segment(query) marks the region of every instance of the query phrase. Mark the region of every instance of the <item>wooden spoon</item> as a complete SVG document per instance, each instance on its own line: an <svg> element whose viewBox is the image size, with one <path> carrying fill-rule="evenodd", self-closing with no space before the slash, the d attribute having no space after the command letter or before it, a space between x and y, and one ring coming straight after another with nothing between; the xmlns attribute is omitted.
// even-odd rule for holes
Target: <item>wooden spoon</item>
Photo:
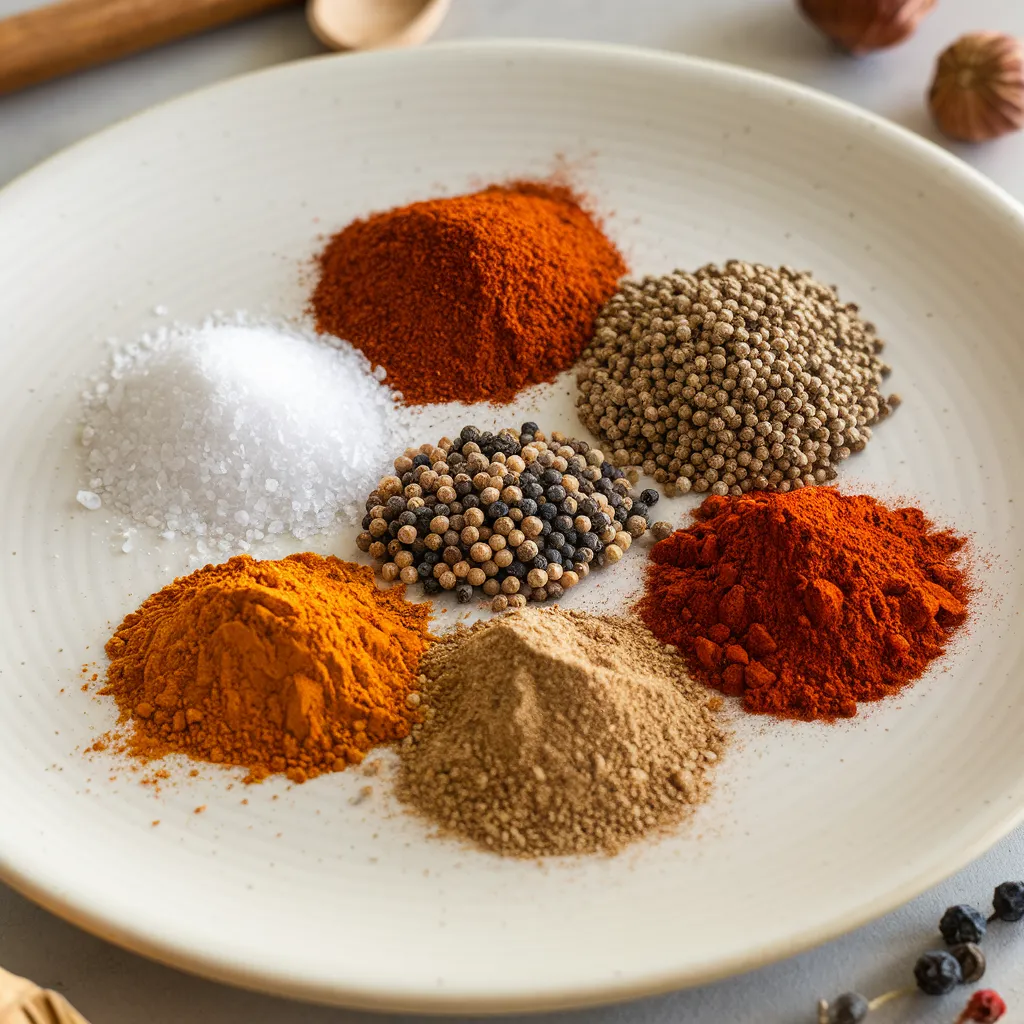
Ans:
<svg viewBox="0 0 1024 1024"><path fill-rule="evenodd" d="M273 8L282 6L295 0L59 0L0 21L0 95L107 62Z"/></svg>
<svg viewBox="0 0 1024 1024"><path fill-rule="evenodd" d="M54 3L0 20L0 95L110 61L298 0L60 0ZM332 49L356 49L414 45L427 39L441 23L451 0L308 0L309 25L322 42Z"/></svg>
<svg viewBox="0 0 1024 1024"><path fill-rule="evenodd" d="M441 24L451 0L309 0L307 7L307 18L310 28L325 45L335 50L353 50L404 47L418 45L430 37Z"/></svg>

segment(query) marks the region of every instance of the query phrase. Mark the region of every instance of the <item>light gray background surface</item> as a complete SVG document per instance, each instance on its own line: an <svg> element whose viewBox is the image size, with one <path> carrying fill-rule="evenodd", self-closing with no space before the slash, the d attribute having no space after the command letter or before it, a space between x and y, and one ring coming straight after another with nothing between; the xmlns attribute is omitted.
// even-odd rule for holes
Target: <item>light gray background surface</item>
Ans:
<svg viewBox="0 0 1024 1024"><path fill-rule="evenodd" d="M457 0L437 37L541 36L621 42L716 58L785 76L851 100L934 139L923 99L936 54L965 30L991 29L1024 36L1024 5L1018 0L942 0L911 41L895 50L856 62L836 54L797 16L792 0ZM907 983L916 954L937 944L936 924L945 905L966 901L987 909L993 886L1003 879L1024 877L1024 832L1022 828L964 871L895 913L818 950L716 985L621 1006L541 1018L554 1024L657 1024L664 1022L814 1022L816 997L856 988L870 996ZM163 968L91 937L52 916L0 885L0 965L65 993L94 1024L167 1024L188 1021L234 1024L370 1024L372 1015L316 1008L238 991ZM296 7L0 100L0 185L81 137L155 103L242 72L320 52ZM1007 1021L1024 1020L1024 924L994 926L985 945L990 967L984 983L1000 990L1010 1007ZM950 148L1024 201L1024 134L984 146ZM953 1024L966 996L964 989L946 999L903 999L871 1016L871 1023ZM0 16L34 6L31 0L0 0ZM950 757L970 757L970 750L951 750Z"/></svg>

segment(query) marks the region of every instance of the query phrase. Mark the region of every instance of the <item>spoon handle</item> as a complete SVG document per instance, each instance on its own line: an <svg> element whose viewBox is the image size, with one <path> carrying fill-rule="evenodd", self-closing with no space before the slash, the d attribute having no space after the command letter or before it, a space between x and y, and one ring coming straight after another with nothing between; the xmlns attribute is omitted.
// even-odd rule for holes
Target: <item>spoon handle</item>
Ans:
<svg viewBox="0 0 1024 1024"><path fill-rule="evenodd" d="M272 8L282 6L295 0L60 0L55 3L0 20L0 95L106 62Z"/></svg>

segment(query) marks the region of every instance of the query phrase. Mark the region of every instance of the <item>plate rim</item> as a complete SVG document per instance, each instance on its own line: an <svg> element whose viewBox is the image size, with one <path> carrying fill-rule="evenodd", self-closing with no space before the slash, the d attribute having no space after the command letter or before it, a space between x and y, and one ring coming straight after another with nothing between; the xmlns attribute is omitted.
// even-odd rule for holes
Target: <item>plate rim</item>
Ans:
<svg viewBox="0 0 1024 1024"><path fill-rule="evenodd" d="M298 977L284 968L256 969L222 951L196 950L159 937L89 906L90 901L59 892L31 874L31 867L12 864L0 844L0 880L44 909L99 938L170 967L252 991L326 1005L374 1011L464 1015L555 1011L607 1005L711 983L797 955L856 929L900 907L979 857L1024 821L1023 802L967 844L960 853L873 897L845 916L807 928L784 941L768 943L705 965L530 993L490 997L424 988L419 992L386 993L377 988ZM120 119L62 149L17 175L0 190L0 216L18 201L20 189L35 186L67 161L154 114L214 93L244 87L248 80L265 76L300 75L313 64L346 62L385 64L392 61L443 60L448 53L485 52L523 58L540 52L576 60L616 60L694 70L808 104L845 122L856 121L898 147L914 151L919 158L945 170L961 188L1002 209L1024 237L1024 204L981 172L931 140L851 102L775 74L709 58L638 46L586 41L495 37L432 43L419 49L374 51L354 54L320 54L241 73L183 93Z"/></svg>

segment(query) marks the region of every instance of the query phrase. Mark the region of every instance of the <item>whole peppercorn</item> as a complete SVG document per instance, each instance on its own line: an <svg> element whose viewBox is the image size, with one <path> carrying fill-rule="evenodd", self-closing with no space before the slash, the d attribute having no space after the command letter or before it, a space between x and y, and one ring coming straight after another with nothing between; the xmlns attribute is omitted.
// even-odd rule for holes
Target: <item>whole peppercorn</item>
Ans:
<svg viewBox="0 0 1024 1024"><path fill-rule="evenodd" d="M993 905L995 914L998 919L1008 922L1015 922L1024 918L1024 882L1018 881L1010 881L999 884L994 890Z"/></svg>
<svg viewBox="0 0 1024 1024"><path fill-rule="evenodd" d="M459 604L466 604L472 600L473 592L473 588L470 584L459 584L456 588L456 596Z"/></svg>
<svg viewBox="0 0 1024 1024"><path fill-rule="evenodd" d="M867 1017L869 1010L869 1002L864 996L854 992L848 992L840 995L829 1005L829 1024L861 1024Z"/></svg>
<svg viewBox="0 0 1024 1024"><path fill-rule="evenodd" d="M673 525L665 521L658 521L652 525L651 529L652 535L656 541L662 540L671 535L674 531Z"/></svg>
<svg viewBox="0 0 1024 1024"><path fill-rule="evenodd" d="M978 943L983 939L986 932L986 919L978 910L968 905L962 904L947 908L940 921L939 928L944 940L950 945L969 943Z"/></svg>
<svg viewBox="0 0 1024 1024"><path fill-rule="evenodd" d="M979 946L973 943L965 943L952 946L950 952L957 960L960 965L964 984L972 984L980 980L986 969L986 961L983 952Z"/></svg>
<svg viewBox="0 0 1024 1024"><path fill-rule="evenodd" d="M524 540L515 550L516 559L525 564L531 564L537 556L539 552L538 544L531 540Z"/></svg>
<svg viewBox="0 0 1024 1024"><path fill-rule="evenodd" d="M991 1024L1001 1019L1006 1012L1006 1005L1003 999L995 990L985 989L973 993L961 1014L958 1018L956 1024L967 1024L971 1022L978 1024Z"/></svg>
<svg viewBox="0 0 1024 1024"><path fill-rule="evenodd" d="M519 527L526 537L532 539L540 535L543 527L543 522L535 514L524 518L521 522Z"/></svg>
<svg viewBox="0 0 1024 1024"><path fill-rule="evenodd" d="M530 570L527 576L527 582L531 587L535 589L543 587L548 581L548 575L544 569L535 568Z"/></svg>
<svg viewBox="0 0 1024 1024"><path fill-rule="evenodd" d="M918 987L925 993L931 995L943 995L952 991L963 980L960 964L952 954L946 951L939 950L925 953L920 956L914 967L914 974Z"/></svg>
<svg viewBox="0 0 1024 1024"><path fill-rule="evenodd" d="M626 520L625 525L626 529L632 537L637 538L643 536L647 529L647 522L645 518L640 515L630 515Z"/></svg>

